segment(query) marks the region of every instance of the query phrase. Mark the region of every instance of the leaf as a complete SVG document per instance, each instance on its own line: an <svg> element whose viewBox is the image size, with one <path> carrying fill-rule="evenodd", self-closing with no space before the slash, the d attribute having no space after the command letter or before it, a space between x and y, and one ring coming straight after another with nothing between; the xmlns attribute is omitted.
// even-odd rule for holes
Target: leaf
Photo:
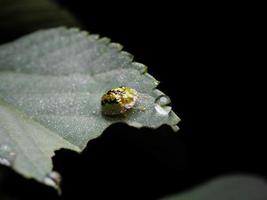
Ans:
<svg viewBox="0 0 267 200"><path fill-rule="evenodd" d="M164 198L161 200L267 200L267 186L266 181L261 178L247 175L232 175L214 180L195 189L194 190L179 194Z"/></svg>
<svg viewBox="0 0 267 200"><path fill-rule="evenodd" d="M178 130L177 124L180 120L171 109L169 100L163 93L156 89L159 82L146 72L146 67L140 63L132 62L133 57L128 53L121 51L122 47L118 44L112 43L106 38L99 39L97 35L90 35L86 32L75 29L68 29L60 27L36 32L10 43L0 46L0 144L4 150L0 151L0 157L2 164L11 165L16 171L29 178L34 178L39 181L53 186L54 181L51 176L52 164L51 158L57 149L65 148L80 152L85 148L88 141L97 137L110 125L119 122L123 122L138 128L143 127L157 128L163 124L169 124L174 130ZM100 101L102 95L108 90L123 85L137 89L138 97L136 108L128 112L126 116L114 117L106 117L102 115ZM144 112L137 107L145 107Z"/></svg>

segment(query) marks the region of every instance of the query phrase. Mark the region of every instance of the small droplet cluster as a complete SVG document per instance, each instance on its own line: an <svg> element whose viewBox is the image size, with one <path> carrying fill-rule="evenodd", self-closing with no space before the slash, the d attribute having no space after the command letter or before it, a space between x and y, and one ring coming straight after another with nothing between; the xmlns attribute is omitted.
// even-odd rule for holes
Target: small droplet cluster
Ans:
<svg viewBox="0 0 267 200"><path fill-rule="evenodd" d="M0 164L7 166L12 166L14 163L16 157L16 153L13 151L12 150L10 146L5 144L0 144Z"/></svg>

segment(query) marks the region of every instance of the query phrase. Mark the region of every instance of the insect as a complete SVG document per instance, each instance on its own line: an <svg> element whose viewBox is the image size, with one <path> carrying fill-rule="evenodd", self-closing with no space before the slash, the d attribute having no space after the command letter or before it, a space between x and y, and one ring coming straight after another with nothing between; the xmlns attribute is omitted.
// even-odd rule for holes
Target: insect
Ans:
<svg viewBox="0 0 267 200"><path fill-rule="evenodd" d="M111 89L104 94L101 99L102 113L106 115L118 115L126 113L129 109L133 108L138 98L138 94L136 90L132 88L123 86L120 87Z"/></svg>

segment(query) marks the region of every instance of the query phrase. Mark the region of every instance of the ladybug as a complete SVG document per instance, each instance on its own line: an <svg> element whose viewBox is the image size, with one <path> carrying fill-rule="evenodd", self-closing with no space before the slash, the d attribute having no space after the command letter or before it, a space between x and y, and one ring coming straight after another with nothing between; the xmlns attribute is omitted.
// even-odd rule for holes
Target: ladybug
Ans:
<svg viewBox="0 0 267 200"><path fill-rule="evenodd" d="M109 90L103 95L101 99L102 113L105 115L120 115L125 113L129 110L134 107L138 98L138 94L136 90L132 88L123 86L116 88L114 88Z"/></svg>

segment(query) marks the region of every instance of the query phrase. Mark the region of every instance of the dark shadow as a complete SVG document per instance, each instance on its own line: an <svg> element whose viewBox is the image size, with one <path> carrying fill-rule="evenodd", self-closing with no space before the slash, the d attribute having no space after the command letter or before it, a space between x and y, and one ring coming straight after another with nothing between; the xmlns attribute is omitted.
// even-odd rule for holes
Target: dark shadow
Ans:
<svg viewBox="0 0 267 200"><path fill-rule="evenodd" d="M180 181L184 178L185 160L185 146L177 133L173 133L171 129L165 126L157 130L152 130L144 128L139 130L122 124L116 124L107 129L101 137L90 142L84 152L80 156L74 153L63 150L58 152L55 160L55 168L60 170L64 178L62 186L64 199L71 199L85 196L89 199L155 199L167 193L175 191L179 188L185 187L187 183Z"/></svg>

